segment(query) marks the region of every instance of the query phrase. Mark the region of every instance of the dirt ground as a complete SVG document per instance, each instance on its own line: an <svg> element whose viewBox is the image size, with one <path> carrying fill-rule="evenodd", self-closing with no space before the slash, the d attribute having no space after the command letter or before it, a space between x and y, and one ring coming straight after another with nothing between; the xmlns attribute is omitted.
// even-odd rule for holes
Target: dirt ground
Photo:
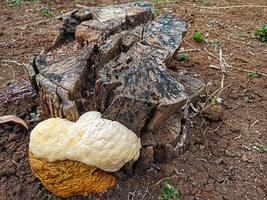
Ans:
<svg viewBox="0 0 267 200"><path fill-rule="evenodd" d="M179 190L181 200L263 200L267 198L267 76L252 77L246 72L228 67L223 92L214 94L222 101L216 107L219 112L219 121L206 120L200 113L193 118L193 125L189 131L189 146L188 150L170 163L158 165L147 171L127 179L120 180L115 188L103 193L92 195L86 198L78 196L69 199L134 199L160 199L161 185L165 180ZM186 49L201 49L197 51L188 52L190 59L185 61L173 60L172 67L176 71L183 70L203 80L207 85L206 92L208 97L221 86L221 71L208 66L213 65L219 66L219 51L221 47L225 59L228 64L239 68L267 73L267 43L260 42L253 36L256 28L267 22L267 0L226 0L222 1L208 0L195 0L185 1L181 0L176 3L158 3L161 12L171 11L185 20L188 24L188 33L181 48ZM19 87L27 78L24 71L24 66L32 55L36 55L53 41L51 28L59 23L55 17L75 7L75 3L86 5L103 5L106 1L48 1L24 2L20 5L15 6L1 0L0 8L0 90L2 94L7 92L9 87L15 85ZM30 132L16 125L5 124L0 126L0 199L18 200L39 199L58 199L44 189L40 182L32 176L27 156ZM29 88L30 94L13 101L0 102L0 115L15 114L29 122L38 108L38 98L32 94ZM197 43L193 41L192 36L195 31L204 32L205 42ZM261 5L266 7L253 7L243 6L248 4ZM44 16L44 8L49 8L48 17ZM30 122L30 129L34 128L35 122ZM225 7L234 5L242 6L244 7ZM207 113L214 114L214 109ZM216 9L212 6L223 7Z"/></svg>

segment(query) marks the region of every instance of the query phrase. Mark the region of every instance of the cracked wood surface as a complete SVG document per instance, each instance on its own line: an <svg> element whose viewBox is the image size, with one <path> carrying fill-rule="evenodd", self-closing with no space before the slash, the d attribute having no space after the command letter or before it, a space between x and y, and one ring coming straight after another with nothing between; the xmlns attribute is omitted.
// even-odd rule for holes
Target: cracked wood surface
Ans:
<svg viewBox="0 0 267 200"><path fill-rule="evenodd" d="M175 148L178 144L182 147L185 143L185 136L181 131L183 115L182 107L191 99L195 99L204 88L204 84L200 81L189 76L183 76L171 71L168 66L172 58L176 56L186 31L186 23L176 16L169 14L164 14L155 18L152 4L146 3L131 3L113 6L85 8L67 13L62 16L62 24L52 46L43 53L39 55L26 67L32 83L37 89L40 97L42 110L44 117L62 117L73 121L77 120L80 114L92 110L97 110L103 113L104 118L117 121L123 124L141 137L143 146L140 159L146 169L152 162L167 162L179 151Z"/></svg>

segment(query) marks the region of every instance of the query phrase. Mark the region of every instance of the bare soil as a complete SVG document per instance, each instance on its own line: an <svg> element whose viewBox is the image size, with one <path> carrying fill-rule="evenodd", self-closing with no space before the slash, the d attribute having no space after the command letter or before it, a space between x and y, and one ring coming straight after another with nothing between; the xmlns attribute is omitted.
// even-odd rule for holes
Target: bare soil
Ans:
<svg viewBox="0 0 267 200"><path fill-rule="evenodd" d="M189 131L189 148L184 154L167 164L160 164L141 174L140 173L130 178L119 180L117 187L104 193L92 195L86 198L79 196L69 199L160 199L162 181L166 181L179 190L182 200L204 199L221 200L262 200L267 199L267 152L262 147L267 144L267 76L257 78L249 77L247 72L241 71L231 68L227 68L227 76L224 83L226 87L219 96L223 101L212 109L208 109L193 117L193 125ZM266 0L232 0L218 1L212 0L184 1L180 0L175 3L163 3L157 5L161 12L171 11L184 19L188 24L188 33L181 48L188 49L196 48L201 50L189 52L190 59L186 61L172 61L172 69L178 71L183 70L196 76L205 81L207 85L206 93L208 97L221 86L221 70L210 68L209 65L219 65L218 52L222 47L223 55L229 65L245 69L267 73L267 43L262 43L253 36L257 27L267 22L267 7L247 7L211 9L211 6L220 6L247 5L251 4L267 6ZM51 27L56 27L59 22L55 20L55 17L75 7L75 3L86 5L94 5L106 3L105 1L88 2L78 1L61 1L24 2L18 6L13 6L1 0L0 8L0 91L4 91L8 85L19 84L21 80L27 79L23 67L32 55L40 53L43 48L51 44L54 36ZM59 199L46 191L38 180L31 175L30 167L28 161L28 146L30 132L16 125L6 124L0 126L0 199L28 199ZM16 114L29 122L31 113L38 111L38 99L26 96L25 98L1 104L0 109L0 115L11 114ZM204 32L205 42L195 43L192 38L195 31ZM42 8L49 8L52 16L46 17L42 15ZM32 121L30 124L31 130L36 123ZM214 120L214 116L219 119Z"/></svg>

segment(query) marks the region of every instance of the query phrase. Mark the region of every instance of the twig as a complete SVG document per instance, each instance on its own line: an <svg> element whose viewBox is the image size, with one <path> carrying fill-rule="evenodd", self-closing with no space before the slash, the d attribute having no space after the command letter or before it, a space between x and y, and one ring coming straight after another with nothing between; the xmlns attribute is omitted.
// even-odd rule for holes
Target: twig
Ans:
<svg viewBox="0 0 267 200"><path fill-rule="evenodd" d="M205 48L203 49L211 56L217 59L219 59L219 57L218 57L212 53L210 52Z"/></svg>
<svg viewBox="0 0 267 200"><path fill-rule="evenodd" d="M216 9L224 9L239 8L267 8L267 6L261 5L237 5L235 6L230 6L216 7L217 6L209 7L197 6L198 8L203 9L213 10Z"/></svg>
<svg viewBox="0 0 267 200"><path fill-rule="evenodd" d="M16 64L20 66L26 66L26 64L24 63L20 63L16 61L12 60L2 60L3 62L12 63Z"/></svg>
<svg viewBox="0 0 267 200"><path fill-rule="evenodd" d="M196 47L195 47L188 42L184 39L183 38L183 42L187 44L189 46L194 49L196 49Z"/></svg>
<svg viewBox="0 0 267 200"><path fill-rule="evenodd" d="M209 100L219 92L219 94L220 94L232 84L230 84L225 87L221 89L222 88L219 88L212 93L208 98L206 101L205 106L207 104Z"/></svg>
<svg viewBox="0 0 267 200"><path fill-rule="evenodd" d="M230 87L231 84L228 85L220 90L218 96L220 96L223 91L229 87Z"/></svg>
<svg viewBox="0 0 267 200"><path fill-rule="evenodd" d="M184 50L178 51L178 53L190 52L197 51L201 51L201 49L186 49Z"/></svg>
<svg viewBox="0 0 267 200"><path fill-rule="evenodd" d="M145 192L141 199L142 200L143 200L146 195L148 192L148 187L147 187Z"/></svg>
<svg viewBox="0 0 267 200"><path fill-rule="evenodd" d="M199 109L195 108L193 104L191 103L189 103L190 106L195 113L199 113Z"/></svg>
<svg viewBox="0 0 267 200"><path fill-rule="evenodd" d="M245 72L250 73L257 73L262 76L267 76L267 74L262 72L249 70L233 66L230 65L226 63L226 66L229 68L236 69L236 70ZM210 68L216 69L220 69L221 68L215 65L209 65Z"/></svg>
<svg viewBox="0 0 267 200"><path fill-rule="evenodd" d="M218 126L218 127L211 131L214 132L218 131L221 126L222 126L223 122L223 120Z"/></svg>
<svg viewBox="0 0 267 200"><path fill-rule="evenodd" d="M204 105L205 106L208 102L216 93L220 91L221 88L219 88L216 90L209 96Z"/></svg>
<svg viewBox="0 0 267 200"><path fill-rule="evenodd" d="M172 178L178 176L176 175L172 175L174 176L166 177L158 181L154 186L157 186L162 182L166 180L168 180Z"/></svg>
<svg viewBox="0 0 267 200"><path fill-rule="evenodd" d="M76 7L81 8L88 8L88 6L81 5L79 4L75 4Z"/></svg>
<svg viewBox="0 0 267 200"><path fill-rule="evenodd" d="M225 88L224 87L224 82L226 74L226 71L223 59L222 50L220 47L219 53L220 67L222 74L221 85L221 89Z"/></svg>
<svg viewBox="0 0 267 200"><path fill-rule="evenodd" d="M183 173L178 172L178 171L174 166L173 168L174 172L178 175L185 175L187 174Z"/></svg>
<svg viewBox="0 0 267 200"><path fill-rule="evenodd" d="M128 195L128 200L130 200L130 194L131 196L131 200L132 200L135 195L136 189L132 192L129 192Z"/></svg>

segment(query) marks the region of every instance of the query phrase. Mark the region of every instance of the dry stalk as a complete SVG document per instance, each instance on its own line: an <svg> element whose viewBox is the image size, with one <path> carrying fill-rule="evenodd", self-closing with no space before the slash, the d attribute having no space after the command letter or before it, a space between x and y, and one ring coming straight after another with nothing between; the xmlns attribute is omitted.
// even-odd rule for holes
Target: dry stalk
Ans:
<svg viewBox="0 0 267 200"><path fill-rule="evenodd" d="M222 50L220 47L219 53L220 67L222 73L221 88L222 90L224 87L224 82L226 74L226 71L224 62L223 57Z"/></svg>
<svg viewBox="0 0 267 200"><path fill-rule="evenodd" d="M225 9L240 8L267 8L267 6L263 5L236 5L234 6L230 6L216 7L217 6L209 7L197 6L198 8L203 9L212 10L221 9Z"/></svg>
<svg viewBox="0 0 267 200"><path fill-rule="evenodd" d="M194 48L192 49L187 49L178 51L178 53L190 52L197 51L201 51L201 49L198 49Z"/></svg>

